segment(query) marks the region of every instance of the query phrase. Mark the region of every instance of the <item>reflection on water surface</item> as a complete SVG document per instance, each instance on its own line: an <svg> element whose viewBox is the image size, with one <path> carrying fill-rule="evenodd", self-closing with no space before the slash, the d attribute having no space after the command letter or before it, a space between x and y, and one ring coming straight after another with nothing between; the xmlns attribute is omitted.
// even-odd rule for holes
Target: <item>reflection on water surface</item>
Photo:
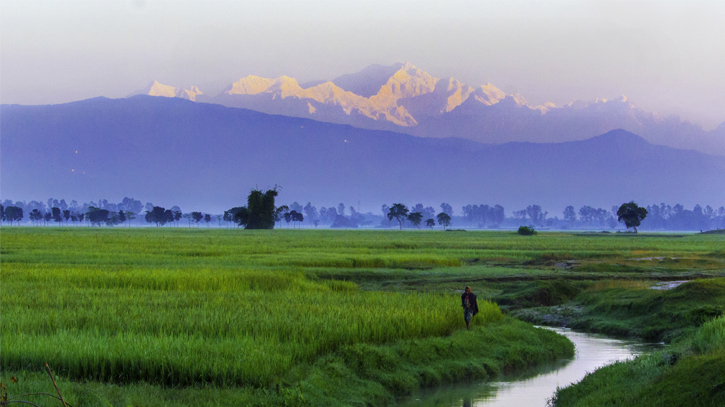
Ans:
<svg viewBox="0 0 725 407"><path fill-rule="evenodd" d="M576 345L576 355L574 359L556 361L556 363L540 367L523 375L506 377L497 382L470 383L421 391L411 397L401 401L400 406L409 407L417 406L424 407L462 406L467 407L492 407L545 406L558 387L565 387L582 379L587 373L614 362L630 359L659 345L645 344L635 341L611 339L601 335L581 333L562 328L547 328L567 337Z"/></svg>

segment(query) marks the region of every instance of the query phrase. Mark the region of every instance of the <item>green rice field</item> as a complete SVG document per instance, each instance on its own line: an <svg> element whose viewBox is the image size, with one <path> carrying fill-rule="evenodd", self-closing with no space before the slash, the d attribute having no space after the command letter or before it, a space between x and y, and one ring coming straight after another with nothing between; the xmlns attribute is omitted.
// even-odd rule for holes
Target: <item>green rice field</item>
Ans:
<svg viewBox="0 0 725 407"><path fill-rule="evenodd" d="M179 228L3 228L1 233L2 335L0 342L3 384L7 373L27 375L25 387L42 381L41 368L47 362L72 391L78 405L84 405L81 389L91 389L95 397L123 405L141 394L154 405L178 405L168 401L193 391L207 392L191 405L258 402L262 405L302 404L333 397L337 389L319 390L341 377L350 377L339 386L365 389L355 398L363 404L390 404L390 396L402 394L417 386L451 382L463 372L481 378L570 355L573 350L564 338L505 317L494 300L502 292L488 283L545 278L599 279L626 276L721 275L725 235L615 235L547 233L526 237L507 232L281 230L251 231L234 229L202 230ZM470 283L479 294L480 312L473 322L474 330L465 332L458 291ZM384 375L387 355L372 370L355 355L360 346L370 346L366 354L389 355L401 371ZM419 348L438 356L422 359L409 351ZM557 268L558 262L573 260L576 267ZM471 346L485 337L491 347ZM223 395L221 399L207 398L207 394ZM439 351L444 348L457 349L449 354ZM663 260L641 260L655 255ZM349 400L340 405L359 404Z"/></svg>

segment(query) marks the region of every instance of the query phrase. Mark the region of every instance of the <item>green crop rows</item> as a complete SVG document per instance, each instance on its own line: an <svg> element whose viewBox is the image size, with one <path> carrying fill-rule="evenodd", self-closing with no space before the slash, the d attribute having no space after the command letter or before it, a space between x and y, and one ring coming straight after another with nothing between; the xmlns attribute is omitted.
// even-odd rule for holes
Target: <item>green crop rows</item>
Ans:
<svg viewBox="0 0 725 407"><path fill-rule="evenodd" d="M291 395L318 394L317 400L378 400L379 405L418 386L454 381L464 372L467 377L485 378L502 370L520 368L572 354L566 339L504 317L496 304L480 301L481 312L474 321L475 330L465 333L457 290L476 280L480 294L486 279L531 278L534 282L515 283L511 291L525 293L540 278L598 278L699 272L716 275L723 270L724 237L699 235L586 235L545 233L525 238L510 232L272 230L275 231L197 230L180 228L2 228L0 282L2 283L2 370L36 378L23 380L28 391L43 378L35 375L47 361L71 390L73 400L82 400L88 388L120 403L161 397L158 406L194 391L205 401L209 394L226 394L211 405L259 402L259 405L286 404ZM577 260L577 268L555 269L555 262ZM661 261L635 260L635 258L666 257ZM377 363L367 359L379 352Z"/></svg>

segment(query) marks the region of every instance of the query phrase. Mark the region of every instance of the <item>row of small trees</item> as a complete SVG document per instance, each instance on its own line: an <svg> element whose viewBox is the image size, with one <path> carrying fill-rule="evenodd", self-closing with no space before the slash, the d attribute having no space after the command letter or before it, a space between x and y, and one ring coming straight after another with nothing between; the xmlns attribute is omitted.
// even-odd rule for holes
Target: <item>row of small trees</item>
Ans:
<svg viewBox="0 0 725 407"><path fill-rule="evenodd" d="M48 211L43 213L37 209L32 209L28 217L33 224L46 224L54 222L61 226L63 222L73 224L87 222L94 226L114 226L128 222L129 226L131 221L136 219L136 213L122 210L112 211L91 206L85 213L75 212L68 209L62 210L57 207L53 207ZM172 210L154 206L150 211L146 211L144 218L147 223L153 223L160 226L177 223L183 218L187 218L191 227L192 221L198 224L202 219L208 224L215 219L221 221L221 217L199 212L193 212L185 214L178 210ZM22 208L15 206L6 207L0 204L0 212L2 216L2 221L19 222L24 218L24 212Z"/></svg>
<svg viewBox="0 0 725 407"><path fill-rule="evenodd" d="M392 207L386 204L381 206L382 214L362 213L354 207L341 204L319 210L309 202L304 207L295 201L288 206L275 207L272 215L273 223L296 227L305 222L316 227L321 224L342 228L377 225L381 227L414 227L442 225L446 228L452 223L483 228L515 227L525 225L563 229L601 227L615 228L622 224L618 220L618 206L613 206L610 210L588 206L583 206L577 210L572 206L567 206L562 213L563 217L551 217L538 205L531 205L519 211L513 211L513 217L507 218L502 205L467 205L462 207L462 214L454 217L451 205L442 202L439 210L451 219L444 225L433 207L418 204L407 207L400 203L408 212L403 216L388 217ZM233 218L242 207L233 208L222 215L215 215L199 212L183 213L177 205L168 209L125 197L122 202L115 204L103 199L81 205L74 201L68 204L63 200L48 199L48 205L59 205L50 207L39 201L13 203L7 199L0 207L3 222L18 223L28 219L34 224L73 224L85 222L92 225L108 225L131 224L135 221L162 225L178 225L182 219L188 220L189 225L234 223L246 227L244 222L240 223ZM704 207L697 205L690 211L681 205L672 206L661 204L646 207L649 214L640 226L645 229L676 230L706 230L725 227L725 207L715 209L709 205ZM267 191L257 191L262 197Z"/></svg>
<svg viewBox="0 0 725 407"><path fill-rule="evenodd" d="M395 203L388 209L387 218L390 222L394 219L398 222L401 230L402 230L404 221L406 220L419 229L424 217L423 212L412 212L404 205L400 203ZM445 230L451 223L451 216L444 212L440 212L436 217L438 221L438 224L443 226ZM426 221L426 226L431 228L435 226L435 220L430 216Z"/></svg>

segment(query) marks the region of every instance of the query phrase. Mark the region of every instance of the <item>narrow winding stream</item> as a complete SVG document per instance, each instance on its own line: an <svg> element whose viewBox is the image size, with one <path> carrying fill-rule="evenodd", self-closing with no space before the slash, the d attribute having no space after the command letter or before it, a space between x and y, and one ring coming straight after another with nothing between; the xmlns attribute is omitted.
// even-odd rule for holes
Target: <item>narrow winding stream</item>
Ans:
<svg viewBox="0 0 725 407"><path fill-rule="evenodd" d="M642 344L642 342L612 339L602 335L581 333L562 328L547 328L567 337L576 345L576 355L574 359L562 360L547 366L543 366L536 370L527 372L526 376L507 377L497 382L482 382L424 390L400 402L399 406L410 407L417 406L434 407L450 406L463 407L516 407L520 406L533 407L544 407L555 392L558 387L565 387L580 380L588 373L613 362L630 359L639 354L660 346L653 344Z"/></svg>

